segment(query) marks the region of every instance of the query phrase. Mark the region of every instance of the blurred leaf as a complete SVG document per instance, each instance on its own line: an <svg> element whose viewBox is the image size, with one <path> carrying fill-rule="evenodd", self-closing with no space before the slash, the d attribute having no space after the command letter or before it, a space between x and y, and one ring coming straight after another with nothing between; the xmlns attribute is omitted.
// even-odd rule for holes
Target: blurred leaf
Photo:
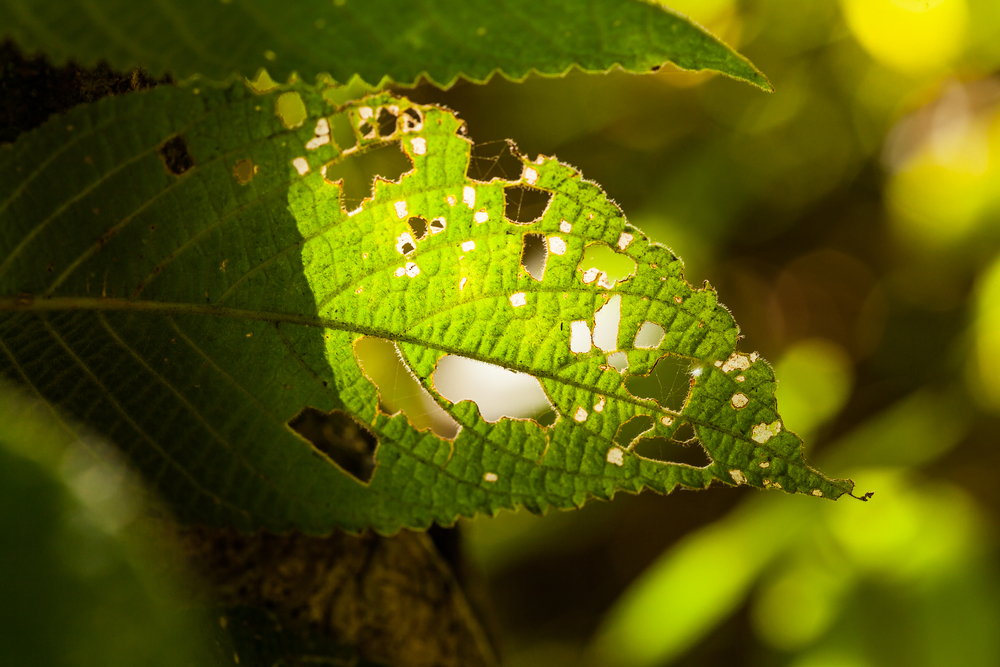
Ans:
<svg viewBox="0 0 1000 667"><path fill-rule="evenodd" d="M945 88L940 99L906 118L894 132L888 153L895 169L886 191L896 233L905 244L934 253L950 250L968 253L970 245L980 243L1000 208L1000 169L997 165L1000 154L1000 114L994 104L983 103L994 95L991 81L966 84L952 83Z"/></svg>
<svg viewBox="0 0 1000 667"><path fill-rule="evenodd" d="M681 261L664 247L649 243L597 186L554 158L511 155L517 174L476 180L467 175L472 145L453 112L384 95L334 110L320 90L300 85L258 96L242 85L223 89L162 87L80 108L28 135L0 154L0 322L0 370L115 441L185 518L202 522L318 532L374 526L384 533L511 507L576 507L590 497L611 498L617 490L703 488L713 480L836 498L852 489L850 481L825 479L802 462L800 438L784 429L775 405L773 371L762 359L736 351L738 329L710 286L695 289L683 280ZM471 401L450 402L433 380L444 357L460 356L515 371L548 402L551 420L507 419L487 423ZM373 194L349 213L342 206L340 182L329 182L332 167L370 156L377 149L397 151L414 166L395 181L376 179ZM648 437L698 438L715 462L703 468L642 458L615 435L633 417L645 419ZM358 425L353 440L307 440L295 432L305 411ZM379 409L401 380L442 422L420 422L413 408ZM398 366L379 371L364 355L379 342ZM525 247L542 239L542 267L528 272ZM519 221L528 194L548 201L535 218Z"/></svg>
<svg viewBox="0 0 1000 667"><path fill-rule="evenodd" d="M36 418L39 406L0 386L0 414L17 409L17 417L0 419L0 582L0 642L4 664L84 667L206 665L213 663L207 637L197 625L202 616L192 610L172 586L177 584L151 565L147 548L125 536L122 527L139 508L139 499L129 489L128 473L119 465L98 459L79 442L73 443L59 426ZM29 451L47 451L46 464L21 455Z"/></svg>
<svg viewBox="0 0 1000 667"><path fill-rule="evenodd" d="M0 39L12 37L27 51L43 50L57 65L71 59L88 66L103 60L125 71L140 65L157 75L167 71L182 79L197 74L216 80L227 79L235 70L248 77L264 66L279 81L295 72L308 80L323 72L344 83L357 74L373 85L385 78L409 86L422 75L442 86L451 86L460 75L480 83L496 72L521 80L531 71L558 76L574 65L594 73L618 66L632 72L647 72L668 62L689 70L711 69L770 91L770 83L754 66L695 23L654 3L641 0L592 0L581 8L556 0L508 0L501 4L470 4L464 0L413 2L338 0L307 0L291 4L270 0L176 1L164 4L140 5L114 0L95 2L60 0L39 4L23 0L0 1Z"/></svg>
<svg viewBox="0 0 1000 667"><path fill-rule="evenodd" d="M826 339L810 339L793 345L775 366L775 373L780 385L775 395L782 401L782 410L786 425L797 433L808 442L817 428L836 415L850 396L853 382L851 360L843 348Z"/></svg>
<svg viewBox="0 0 1000 667"><path fill-rule="evenodd" d="M904 398L880 412L845 435L824 454L823 464L842 471L849 467L917 467L931 463L958 445L969 432L973 414L965 394L951 389L923 388Z"/></svg>
<svg viewBox="0 0 1000 667"><path fill-rule="evenodd" d="M759 497L726 517L690 535L666 552L631 585L607 614L591 646L591 659L594 664L613 666L650 667L669 663L704 638L742 602L763 569L805 531L814 515L814 509L787 499Z"/></svg>
<svg viewBox="0 0 1000 667"><path fill-rule="evenodd" d="M664 553L623 594L608 613L591 647L595 664L643 666L668 664L707 636L742 604L767 568L787 551L809 553L795 562L823 569L825 554L813 554L814 545L838 540L861 560L892 569L897 561L905 572L967 550L969 502L965 497L947 502L926 515L949 515L950 528L935 531L946 538L919 548L913 540L923 540L913 529L921 525L913 503L933 502L934 494L908 493L898 477L870 468L856 470L878 494L872 503L816 504L765 497L753 498L726 517L698 530ZM969 429L968 411L957 396L927 390L915 393L865 423L832 446L823 463L828 466L911 466L925 463L954 446ZM798 626L767 630L784 649L812 639L825 630L839 611L839 596L847 582L841 581L845 574L834 570L808 573L816 582L807 592L802 589L808 579L804 573L779 591L770 591L770 595L796 592L804 598L779 604L783 615L793 608ZM767 624L780 622L773 619L775 603L764 600L755 614L769 614ZM766 586L785 586L777 579ZM883 504L879 498L892 494Z"/></svg>
<svg viewBox="0 0 1000 667"><path fill-rule="evenodd" d="M977 313L974 327L975 335L975 347L970 359L969 374L972 386L972 393L977 403L995 412L1000 412L1000 375L997 371L997 361L1000 357L1000 254L981 275L977 298Z"/></svg>
<svg viewBox="0 0 1000 667"><path fill-rule="evenodd" d="M801 657L795 664L828 664L818 657L831 651L853 654L854 664L917 664L946 667L960 654L963 665L996 665L1000 650L995 628L1000 618L1000 599L987 523L972 498L954 484L920 478L924 476L897 467L858 471L880 491L873 503L821 506L808 534L803 535L790 552L762 577L752 614L759 636L776 649L798 651Z"/></svg>

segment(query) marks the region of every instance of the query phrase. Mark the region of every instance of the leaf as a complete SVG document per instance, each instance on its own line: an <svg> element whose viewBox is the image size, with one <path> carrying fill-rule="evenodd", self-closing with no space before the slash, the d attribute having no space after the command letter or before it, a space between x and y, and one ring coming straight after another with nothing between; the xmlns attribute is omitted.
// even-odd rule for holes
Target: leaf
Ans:
<svg viewBox="0 0 1000 667"><path fill-rule="evenodd" d="M251 529L357 530L371 525L383 533L508 508L577 507L589 497L610 498L618 490L701 488L716 480L836 498L852 489L850 481L825 479L802 462L800 439L780 426L770 365L736 349L738 329L710 286L694 289L683 280L681 260L634 229L600 188L554 158L511 155L520 173L486 182L467 177L472 145L453 112L384 95L334 109L320 89L298 85L260 97L245 87L161 88L100 101L49 122L0 154L0 375L21 383L117 443L186 520ZM472 401L449 402L435 388L433 374L444 357L474 359L531 376L551 403L550 418L485 421ZM362 369L354 353L374 346L397 346L407 367L391 376L447 411L448 429L415 428L384 383L381 410L374 364ZM375 179L374 195L345 212L334 173L398 146L414 167L395 182ZM635 416L663 443L695 434L714 462L701 468L640 457L628 441L614 444L620 428ZM508 222L506 200L530 193L550 200L534 222ZM521 265L525 242L542 234L549 252L539 281ZM349 439L330 442L292 430L327 413ZM374 472L352 467L377 439Z"/></svg>
<svg viewBox="0 0 1000 667"><path fill-rule="evenodd" d="M668 62L689 70L711 69L771 91L770 83L753 65L692 21L657 4L643 0L591 0L585 4L548 0L509 0L471 5L465 0L435 0L416 2L337 0L304 0L294 3L271 0L175 0L142 4L108 0L54 0L44 3L21 0L0 0L0 39L12 38L28 51L43 51L58 65L73 60L89 66L103 60L125 71L140 65L158 76L167 71L182 79L196 74L221 81L236 71L249 76L264 67L279 81L296 72L308 81L325 72L341 83L357 75L373 85L385 78L408 86L422 75L441 86L451 86L460 75L480 83L497 71L512 79L522 79L532 71L548 75L561 75L574 65L587 72L603 72L617 65L631 72L647 72Z"/></svg>
<svg viewBox="0 0 1000 667"><path fill-rule="evenodd" d="M197 624L204 621L202 614L192 610L173 577L164 575L151 560L149 550L124 530L141 505L120 462L96 459L90 450L97 444L90 437L86 447L78 440L72 441L48 408L24 399L0 382L0 552L0 639L4 664L94 667L200 665L214 665L208 635Z"/></svg>

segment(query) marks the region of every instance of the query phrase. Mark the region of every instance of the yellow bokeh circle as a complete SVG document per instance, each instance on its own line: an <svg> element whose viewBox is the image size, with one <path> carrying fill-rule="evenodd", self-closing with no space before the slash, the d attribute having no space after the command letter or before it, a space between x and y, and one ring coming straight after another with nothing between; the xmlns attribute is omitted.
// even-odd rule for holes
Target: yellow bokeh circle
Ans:
<svg viewBox="0 0 1000 667"><path fill-rule="evenodd" d="M916 74L946 69L961 54L968 20L968 10L965 0L841 0L845 20L858 41L872 57L886 65L905 72Z"/></svg>

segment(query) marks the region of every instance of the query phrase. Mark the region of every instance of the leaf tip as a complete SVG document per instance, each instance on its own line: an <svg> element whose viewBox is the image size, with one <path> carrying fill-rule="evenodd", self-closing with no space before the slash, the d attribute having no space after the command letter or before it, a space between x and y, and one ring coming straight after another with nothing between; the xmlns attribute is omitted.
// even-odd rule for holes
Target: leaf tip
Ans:
<svg viewBox="0 0 1000 667"><path fill-rule="evenodd" d="M870 491L863 494L861 496L857 496L852 493L848 493L851 497L863 502L867 502L869 500L873 497L874 493Z"/></svg>

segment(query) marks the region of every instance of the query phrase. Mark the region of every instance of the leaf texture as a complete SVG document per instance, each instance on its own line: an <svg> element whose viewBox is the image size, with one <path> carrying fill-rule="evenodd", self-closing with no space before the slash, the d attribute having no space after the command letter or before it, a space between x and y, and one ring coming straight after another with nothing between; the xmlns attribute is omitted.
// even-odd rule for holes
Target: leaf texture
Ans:
<svg viewBox="0 0 1000 667"><path fill-rule="evenodd" d="M450 86L460 75L480 83L496 72L520 80L532 71L558 76L574 65L587 72L606 71L617 65L631 72L647 72L669 61L687 70L711 69L771 91L770 83L753 65L691 20L646 0L593 0L568 4L555 0L506 0L488 3L470 3L465 0L365 0L303 0L291 3L274 0L163 0L139 4L117 0L54 0L42 3L25 0L0 0L0 39L12 38L28 52L42 51L58 64L73 60L89 66L103 60L122 70L141 66L158 76L166 71L181 79L198 74L213 80L227 79L234 71L250 77L262 67L280 81L295 72L309 81L323 72L344 83L357 74L373 85L386 78L404 85L414 84L422 75L441 86Z"/></svg>
<svg viewBox="0 0 1000 667"><path fill-rule="evenodd" d="M119 445L183 518L249 529L359 530L372 525L382 533L508 508L577 507L590 497L609 499L619 490L701 488L716 480L835 498L853 489L850 481L826 479L803 463L800 438L782 428L774 400L775 379L767 362L737 350L738 328L709 285L696 289L683 280L681 260L631 226L599 187L553 157L529 160L513 151L518 173L485 176L470 170L474 146L453 112L384 95L336 108L319 89L300 84L261 96L246 87L162 87L81 107L0 150L0 375L19 382ZM434 384L444 357L482 361L535 378L551 406L551 419L486 419L474 401L449 402ZM288 426L306 409L352 421L377 439L374 472L365 478ZM409 380L453 425L447 434L412 421L408 412L387 407L388 388L358 355L373 340L397 346ZM396 180L376 179L371 194L360 202L343 201L336 169L382 150L399 150L412 166ZM696 437L712 460L704 467L660 461L638 452L640 433L666 442ZM519 221L509 198L528 193L545 195L549 203L531 220ZM540 276L524 265L526 242L544 238L545 264Z"/></svg>

